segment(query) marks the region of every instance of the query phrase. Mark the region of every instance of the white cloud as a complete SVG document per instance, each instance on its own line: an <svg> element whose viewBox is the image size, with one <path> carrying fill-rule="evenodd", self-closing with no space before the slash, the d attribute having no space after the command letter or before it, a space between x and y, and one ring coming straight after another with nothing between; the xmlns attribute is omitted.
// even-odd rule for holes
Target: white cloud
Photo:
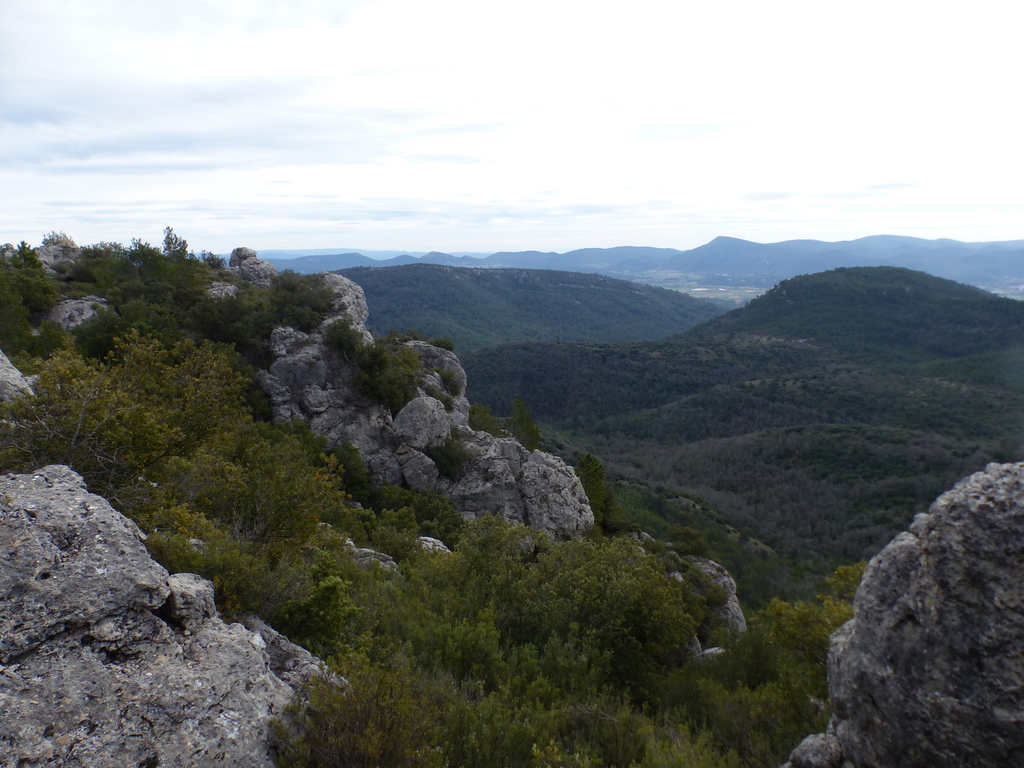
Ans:
<svg viewBox="0 0 1024 768"><path fill-rule="evenodd" d="M642 244L689 247L721 234L766 240L796 237L846 238L881 232L980 239L1021 238L1022 117L1015 104L1017 40L1003 2L959 7L873 0L845 5L798 0L622 3L524 0L511 6L468 0L377 0L373 2L181 0L177 2L6 0L0 8L7 43L0 57L0 240L37 239L52 228L64 229L80 240L152 238L170 224L198 247L220 250L244 240L255 247L373 246L382 248L495 250Z"/></svg>

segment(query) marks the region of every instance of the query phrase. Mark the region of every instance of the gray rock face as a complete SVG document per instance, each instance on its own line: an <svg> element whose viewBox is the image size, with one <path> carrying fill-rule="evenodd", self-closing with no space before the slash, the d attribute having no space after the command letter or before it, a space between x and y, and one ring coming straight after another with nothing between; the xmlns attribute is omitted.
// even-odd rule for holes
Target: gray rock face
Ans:
<svg viewBox="0 0 1024 768"><path fill-rule="evenodd" d="M99 308L105 308L109 306L107 301L101 297L89 295L81 299L69 299L62 301L44 315L43 319L53 323L66 330L73 330L95 316Z"/></svg>
<svg viewBox="0 0 1024 768"><path fill-rule="evenodd" d="M240 247L233 250L230 257L229 266L234 271L244 280L260 288L270 288L273 284L273 279L277 272L276 267L269 262L259 259L256 252L252 248Z"/></svg>
<svg viewBox="0 0 1024 768"><path fill-rule="evenodd" d="M559 458L539 451L529 451L512 438L496 438L486 433L473 431L468 428L456 428L453 432L473 457L465 472L456 480L439 478L436 489L451 497L460 513L469 520L489 515L496 515L547 533L556 539L564 539L582 535L593 528L594 520L585 492L574 471Z"/></svg>
<svg viewBox="0 0 1024 768"><path fill-rule="evenodd" d="M427 553L448 555L452 554L450 549L441 541L433 537L421 536L419 539L420 546Z"/></svg>
<svg viewBox="0 0 1024 768"><path fill-rule="evenodd" d="M729 596L726 603L717 610L717 614L733 634L740 634L746 631L747 627L746 621L738 600L736 584L733 578L726 568L714 561L699 556L688 556L684 558L709 577L713 584L725 590Z"/></svg>
<svg viewBox="0 0 1024 768"><path fill-rule="evenodd" d="M276 421L303 420L332 447L348 442L356 446L377 481L439 491L451 497L460 513L469 520L492 514L545 531L560 539L579 535L593 528L593 516L583 488L572 469L556 457L538 451L530 452L512 438L497 438L468 428L470 403L464 396L467 375L454 353L416 340L407 343L417 354L425 375L416 395L395 417L353 387L354 368L324 344L324 331L334 322L344 320L368 342L373 342L364 325L368 309L360 286L340 275L326 274L322 276L335 293L334 314L310 335L288 328L274 329L270 347L276 361L257 379L272 401ZM458 440L470 459L456 479L444 477L427 453L450 438Z"/></svg>
<svg viewBox="0 0 1024 768"><path fill-rule="evenodd" d="M268 629L252 631L239 624L225 625L214 608L212 584L190 573L171 576L147 554L139 529L101 498L86 492L82 478L66 467L49 466L33 474L0 476L0 750L0 764L5 768L61 765L73 768L156 765L165 766L272 766L269 719L280 714L299 684L317 671L316 659Z"/></svg>
<svg viewBox="0 0 1024 768"><path fill-rule="evenodd" d="M375 566L379 566L391 572L398 572L399 566L390 555L368 548L363 548L356 546L352 540L346 538L344 541L352 557L361 568L369 568Z"/></svg>
<svg viewBox="0 0 1024 768"><path fill-rule="evenodd" d="M32 392L31 386L23 375L10 361L2 351L0 351L0 402L6 402L18 396Z"/></svg>
<svg viewBox="0 0 1024 768"><path fill-rule="evenodd" d="M420 450L440 444L451 432L452 422L442 402L430 396L415 398L398 413L393 423L396 432L403 443Z"/></svg>
<svg viewBox="0 0 1024 768"><path fill-rule="evenodd" d="M1024 464L994 465L959 482L870 562L856 596L854 618L833 635L829 665L829 683L834 712L828 733L807 739L790 758L790 767L813 768L836 766L903 768L913 766L991 768L1024 765L1024 506Z"/></svg>
<svg viewBox="0 0 1024 768"><path fill-rule="evenodd" d="M80 257L81 249L74 245L52 245L50 246L40 246L35 249L36 254L43 266L44 270L49 274L56 274L56 266L60 264L72 263Z"/></svg>
<svg viewBox="0 0 1024 768"><path fill-rule="evenodd" d="M237 295L238 287L232 283L216 281L209 284L206 290L209 297L217 300L232 297Z"/></svg>
<svg viewBox="0 0 1024 768"><path fill-rule="evenodd" d="M322 273L321 276L324 281L334 292L333 311L335 317L343 316L349 319L353 327L363 329L369 313L365 295L360 286L349 279L335 273Z"/></svg>

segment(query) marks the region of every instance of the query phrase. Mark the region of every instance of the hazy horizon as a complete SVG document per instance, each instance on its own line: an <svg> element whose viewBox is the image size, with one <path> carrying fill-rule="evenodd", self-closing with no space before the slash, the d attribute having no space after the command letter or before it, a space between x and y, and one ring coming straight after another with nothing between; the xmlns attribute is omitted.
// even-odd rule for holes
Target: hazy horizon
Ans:
<svg viewBox="0 0 1024 768"><path fill-rule="evenodd" d="M297 0L289 5L256 0L183 0L173 5L110 0L70 4L53 0L8 0L0 4L6 51L0 69L0 241L39 241L48 230L63 230L80 242L160 240L167 225L198 249L225 252L242 243L259 250L334 249L334 243L357 243L362 249L458 252L559 251L626 244L691 249L722 235L760 242L811 239L841 241L881 233L972 242L1024 238L1022 112L1008 95L1016 91L1016 29L1005 3L980 1L967 8L869 0L853 6L799 0L613 4L572 0L525 0L512 6L463 0Z"/></svg>

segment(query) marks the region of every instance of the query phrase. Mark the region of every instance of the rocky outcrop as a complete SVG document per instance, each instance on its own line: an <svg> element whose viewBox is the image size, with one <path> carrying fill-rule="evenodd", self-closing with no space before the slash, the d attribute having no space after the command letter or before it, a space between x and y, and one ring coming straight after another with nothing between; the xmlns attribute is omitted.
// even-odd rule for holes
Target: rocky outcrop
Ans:
<svg viewBox="0 0 1024 768"><path fill-rule="evenodd" d="M22 373L14 366L2 351L0 351L0 402L6 402L20 395L31 393L32 389L29 383Z"/></svg>
<svg viewBox="0 0 1024 768"><path fill-rule="evenodd" d="M593 528L593 515L579 479L561 459L539 451L529 451L512 438L499 438L469 428L469 402L464 396L467 375L453 352L419 341L406 342L416 353L424 374L415 397L394 415L353 387L354 366L327 345L323 336L333 323L344 322L370 344L373 337L364 329L368 311L361 287L336 273L322 275L335 294L333 314L309 335L290 328L274 329L270 345L275 362L259 375L259 383L272 400L275 421L303 420L332 447L349 442L357 448L378 482L439 491L449 496L467 520L493 514L542 530L559 539L580 535ZM458 471L442 473L431 452L455 445L465 459Z"/></svg>
<svg viewBox="0 0 1024 768"><path fill-rule="evenodd" d="M277 272L276 267L269 262L259 259L255 250L245 247L240 247L233 250L230 257L229 268L244 280L260 288L270 288L273 284L273 279Z"/></svg>
<svg viewBox="0 0 1024 768"><path fill-rule="evenodd" d="M281 714L296 689L318 671L317 660L254 619L251 628L222 621L214 605L212 584L192 574L169 574L148 556L139 528L111 508L104 499L86 492L82 478L66 467L52 465L33 474L0 476L0 766L26 768L57 765L74 768L105 768L109 766L272 766L270 719Z"/></svg>
<svg viewBox="0 0 1024 768"><path fill-rule="evenodd" d="M790 757L789 768L960 768L999 768L1024 764L1024 498L1024 464L993 465L955 485L869 563L855 599L854 618L833 635L829 663L829 685L834 715L826 733L807 738Z"/></svg>
<svg viewBox="0 0 1024 768"><path fill-rule="evenodd" d="M687 556L683 558L708 577L712 584L724 590L727 596L725 603L715 610L716 615L733 634L741 634L746 631L747 627L746 621L737 597L737 589L735 581L726 568L717 562L699 556Z"/></svg>
<svg viewBox="0 0 1024 768"><path fill-rule="evenodd" d="M218 300L236 296L238 292L238 287L231 283L220 281L214 281L205 288L208 296L213 299Z"/></svg>
<svg viewBox="0 0 1024 768"><path fill-rule="evenodd" d="M106 300L97 296L90 295L79 299L67 299L62 301L43 315L43 320L51 322L66 330L72 330L96 316L98 310L110 306Z"/></svg>
<svg viewBox="0 0 1024 768"><path fill-rule="evenodd" d="M41 246L35 248L35 254L42 264L44 271L51 275L56 274L56 269L58 265L71 263L77 260L81 254L81 249L75 245L70 243L64 244Z"/></svg>
<svg viewBox="0 0 1024 768"><path fill-rule="evenodd" d="M559 458L540 451L529 451L513 438L496 438L486 433L473 431L467 427L456 427L452 432L470 456L467 466L457 478L438 477L433 488L450 496L463 517L471 519L494 515L546 532L556 539L566 539L584 534L593 527L593 515L581 484L574 471Z"/></svg>

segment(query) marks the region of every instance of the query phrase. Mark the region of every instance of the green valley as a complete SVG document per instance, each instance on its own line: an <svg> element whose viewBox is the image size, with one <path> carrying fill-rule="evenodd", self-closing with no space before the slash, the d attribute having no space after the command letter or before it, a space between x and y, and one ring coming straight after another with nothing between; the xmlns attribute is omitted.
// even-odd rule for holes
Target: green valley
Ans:
<svg viewBox="0 0 1024 768"><path fill-rule="evenodd" d="M873 554L956 479L995 460L1016 458L1024 423L1024 304L922 273L896 268L850 268L789 279L749 304L667 341L612 345L514 343L465 355L471 396L504 413L513 395L521 395L539 421L557 431L566 445L594 453L618 475L701 497L733 525L758 537L782 554L821 570Z"/></svg>

